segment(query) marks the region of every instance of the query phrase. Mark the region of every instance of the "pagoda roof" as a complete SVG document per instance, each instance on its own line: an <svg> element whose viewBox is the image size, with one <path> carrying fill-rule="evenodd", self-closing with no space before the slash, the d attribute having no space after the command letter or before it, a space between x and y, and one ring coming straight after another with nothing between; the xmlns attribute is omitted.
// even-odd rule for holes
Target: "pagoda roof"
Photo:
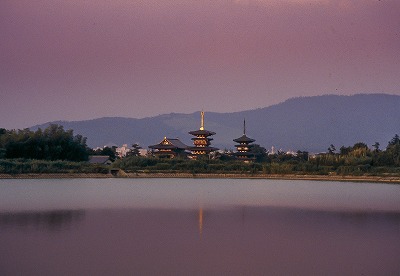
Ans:
<svg viewBox="0 0 400 276"><path fill-rule="evenodd" d="M196 130L194 131L190 131L189 134L197 136L197 135L201 135L208 136L215 135L216 133L211 131L205 130Z"/></svg>
<svg viewBox="0 0 400 276"><path fill-rule="evenodd" d="M235 157L241 159L239 158L251 159L255 160L257 155L257 154L252 153L248 152L235 152L234 155Z"/></svg>
<svg viewBox="0 0 400 276"><path fill-rule="evenodd" d="M212 138L207 138L209 137L205 138L194 137L190 139L193 140L202 140L207 139L209 141L215 140Z"/></svg>
<svg viewBox="0 0 400 276"><path fill-rule="evenodd" d="M257 154L250 152L234 152L233 154L236 156L254 156Z"/></svg>
<svg viewBox="0 0 400 276"><path fill-rule="evenodd" d="M158 144L154 145L150 145L149 148L156 149L187 149L188 147L187 145L182 142L177 138L168 138L164 137L164 139Z"/></svg>
<svg viewBox="0 0 400 276"><path fill-rule="evenodd" d="M193 146L195 147L188 147L187 149L191 151L214 151L218 150L218 148L212 147L197 147Z"/></svg>
<svg viewBox="0 0 400 276"><path fill-rule="evenodd" d="M244 134L242 136L233 140L234 141L240 143L251 143L255 141L257 140L255 140L250 138Z"/></svg>

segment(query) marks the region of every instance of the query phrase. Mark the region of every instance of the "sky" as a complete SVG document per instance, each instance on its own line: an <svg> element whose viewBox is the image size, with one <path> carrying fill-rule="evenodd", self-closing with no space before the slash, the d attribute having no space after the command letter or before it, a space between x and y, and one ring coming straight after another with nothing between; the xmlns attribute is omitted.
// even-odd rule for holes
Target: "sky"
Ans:
<svg viewBox="0 0 400 276"><path fill-rule="evenodd" d="M362 93L384 93L400 95L400 1L394 0L152 0L1 0L0 5L0 127L11 129L23 128L55 120L82 120L110 116L141 118L167 113L190 113L201 110L220 112L231 112L266 107L293 97L329 94L346 95Z"/></svg>

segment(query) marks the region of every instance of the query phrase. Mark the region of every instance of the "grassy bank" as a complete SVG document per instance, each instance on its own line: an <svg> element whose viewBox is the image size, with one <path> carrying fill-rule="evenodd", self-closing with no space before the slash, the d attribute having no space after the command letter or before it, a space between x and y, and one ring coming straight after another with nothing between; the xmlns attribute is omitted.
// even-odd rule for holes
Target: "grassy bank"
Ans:
<svg viewBox="0 0 400 276"><path fill-rule="evenodd" d="M211 179L268 179L291 180L327 181L359 182L389 183L394 184L400 184L400 177L386 176L381 177L377 176L349 176L327 175L311 175L289 174L244 174L226 173L222 174L208 173L200 173L196 174L188 173L127 173L123 171L120 171L116 174L90 173L44 173L12 174L0 174L0 179L48 179L79 178L188 178Z"/></svg>
<svg viewBox="0 0 400 276"><path fill-rule="evenodd" d="M21 159L0 159L0 178L99 178L116 177L139 178L234 178L287 179L349 181L400 183L400 167L378 167L362 165L352 166L324 166L303 162L265 163L246 163L238 161L208 160L164 159L137 157L132 157L119 160L111 166L92 164L85 162L53 161ZM109 172L113 170L113 175Z"/></svg>
<svg viewBox="0 0 400 276"><path fill-rule="evenodd" d="M369 164L359 164L353 165L343 164L331 165L319 164L322 162L290 160L283 162L258 162L246 163L236 160L214 160L202 159L196 160L178 159L180 158L170 159L147 158L141 157L129 157L115 162L112 167L121 169L128 173L163 173L174 174L178 173L197 174L237 174L254 175L258 174L267 175L316 175L361 176L394 177L400 177L400 167L396 166L372 166Z"/></svg>
<svg viewBox="0 0 400 276"><path fill-rule="evenodd" d="M56 161L39 160L21 159L0 159L0 174L12 175L33 174L109 174L109 169L107 166L95 164L91 164L87 162Z"/></svg>

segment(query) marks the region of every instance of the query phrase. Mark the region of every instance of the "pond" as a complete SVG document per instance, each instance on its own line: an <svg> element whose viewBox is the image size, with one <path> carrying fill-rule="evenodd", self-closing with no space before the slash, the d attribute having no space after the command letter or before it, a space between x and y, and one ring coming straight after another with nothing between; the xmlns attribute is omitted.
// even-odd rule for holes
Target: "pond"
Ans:
<svg viewBox="0 0 400 276"><path fill-rule="evenodd" d="M389 275L400 274L400 185L365 183L288 180L202 179L39 179L11 180L1 179L0 184L0 275L223 275Z"/></svg>

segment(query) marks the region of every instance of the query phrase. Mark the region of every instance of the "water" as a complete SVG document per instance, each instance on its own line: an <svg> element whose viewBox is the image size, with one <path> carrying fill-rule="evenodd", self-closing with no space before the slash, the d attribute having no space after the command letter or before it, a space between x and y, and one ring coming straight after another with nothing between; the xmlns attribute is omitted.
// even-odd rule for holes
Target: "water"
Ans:
<svg viewBox="0 0 400 276"><path fill-rule="evenodd" d="M400 186L386 184L264 180L204 179L58 179L54 180L0 180L0 275L351 275L398 275L400 271Z"/></svg>

